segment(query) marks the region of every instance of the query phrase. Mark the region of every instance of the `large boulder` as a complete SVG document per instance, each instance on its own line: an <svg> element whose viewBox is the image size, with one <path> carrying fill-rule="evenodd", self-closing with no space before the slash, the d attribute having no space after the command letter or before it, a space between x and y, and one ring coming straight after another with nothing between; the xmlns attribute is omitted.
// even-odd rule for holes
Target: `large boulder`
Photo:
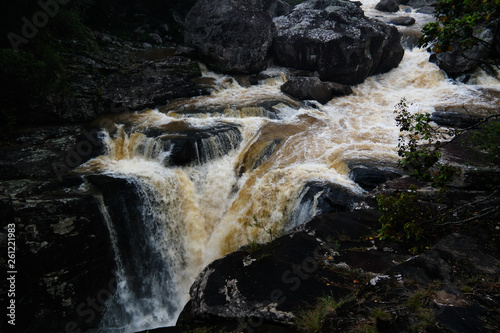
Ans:
<svg viewBox="0 0 500 333"><path fill-rule="evenodd" d="M358 193L356 193L346 187L333 183L325 181L317 181L313 180L307 182L303 187L299 195L286 230L289 230L301 225L311 219L312 217L327 213L351 211L357 202L362 201L362 196Z"/></svg>
<svg viewBox="0 0 500 333"><path fill-rule="evenodd" d="M176 325L181 328L196 327L196 322L227 325L225 329L233 329L232 325L240 325L239 330L255 328L257 332L293 332L289 326L283 329L264 330L263 324L288 325L292 324L296 314L307 304L324 295L331 295L337 299L349 294L349 288L353 280L349 274L339 274L339 267L334 264L336 254L337 240L340 234L352 236L358 238L365 234L369 229L365 221L376 221L376 217L370 212L363 211L347 215L321 215L303 226L304 230L285 235L266 245L259 245L255 248L247 246L209 264L198 276L190 291L191 301L186 305ZM379 260L370 257L372 263Z"/></svg>
<svg viewBox="0 0 500 333"><path fill-rule="evenodd" d="M13 136L0 143L0 222L0 247L7 253L8 230L13 230L16 245L15 260L9 260L17 274L15 280L15 308L17 314L16 331L29 333L40 332L73 332L97 329L107 300L116 288L114 254L109 233L99 200L94 193L85 192L82 179L78 176L63 177L63 173L70 170L95 154L99 154L99 147L93 133L80 126L42 127L17 129ZM7 301L7 280L0 287L3 291L1 301ZM0 261L7 268L7 259L15 259L5 256Z"/></svg>
<svg viewBox="0 0 500 333"><path fill-rule="evenodd" d="M407 16L400 16L398 17L394 17L387 21L387 23L403 26L410 26L415 24L416 22L416 21L413 17Z"/></svg>
<svg viewBox="0 0 500 333"><path fill-rule="evenodd" d="M332 82L322 82L318 77L298 77L289 80L281 86L281 91L293 97L303 100L316 100L321 103L324 104L331 100L333 97L338 96L348 95L352 93L352 89L348 86L347 86Z"/></svg>
<svg viewBox="0 0 500 333"><path fill-rule="evenodd" d="M367 76L386 72L393 68L398 66L404 55L404 51L400 43L400 35L396 28L379 21L365 17L363 10L353 3L339 0L311 0L296 6L290 14L274 18L277 31L273 46L276 62L284 66L318 72L321 79L346 84L357 84L363 82Z"/></svg>
<svg viewBox="0 0 500 333"><path fill-rule="evenodd" d="M486 45L495 45L499 39L491 29L486 28L484 29L478 29L474 34L476 38L486 42L484 43L478 43L470 47L464 47L456 43L452 45L452 49L445 52L438 53L431 55L430 60L435 63L451 77L455 77L474 70L482 63L490 58L492 49Z"/></svg>
<svg viewBox="0 0 500 333"><path fill-rule="evenodd" d="M164 158L163 163L168 166L179 166L195 164L201 164L224 155L237 148L242 140L240 129L237 125L226 123L217 123L211 127L201 128L192 126L185 122L182 121L178 122L172 122L164 126L148 128L144 133L148 138L152 138L160 148L157 152L153 148L153 152L149 151L147 146L150 144L147 140L140 148L141 152L146 156L158 159L165 155L165 151L170 153Z"/></svg>
<svg viewBox="0 0 500 333"><path fill-rule="evenodd" d="M219 0L199 0L188 13L185 20L185 44L196 48L202 61L219 71L229 73L255 73L264 70L267 65L267 54L273 40L274 28L272 17L277 10L277 0L235 0L231 1Z"/></svg>
<svg viewBox="0 0 500 333"><path fill-rule="evenodd" d="M399 2L396 0L381 0L375 7L375 9L380 11L387 12L395 12L399 11Z"/></svg>
<svg viewBox="0 0 500 333"><path fill-rule="evenodd" d="M400 3L405 5L411 7L415 8L418 13L427 14L433 14L435 11L435 5L436 5L438 1L436 0L401 0Z"/></svg>
<svg viewBox="0 0 500 333"><path fill-rule="evenodd" d="M356 164L350 165L349 178L355 182L362 188L368 191L375 189L379 185L383 184L390 180L401 177L400 172L396 169L392 167L384 166L372 165L368 163L354 163Z"/></svg>

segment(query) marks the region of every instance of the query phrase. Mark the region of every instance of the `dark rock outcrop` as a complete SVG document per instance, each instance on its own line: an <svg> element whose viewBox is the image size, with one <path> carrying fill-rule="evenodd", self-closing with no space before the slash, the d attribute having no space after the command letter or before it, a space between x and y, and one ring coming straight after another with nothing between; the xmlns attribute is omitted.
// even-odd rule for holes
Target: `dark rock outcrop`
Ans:
<svg viewBox="0 0 500 333"><path fill-rule="evenodd" d="M350 276L335 273L336 268L341 269L334 264L337 249L334 242L340 234L361 236L368 226L359 223L359 219L373 219L374 215L364 212L349 217L342 215L332 221L321 217L310 222L315 226L304 226L303 230L282 237L253 251L248 248L243 248L209 264L199 276L190 291L191 299L181 315L177 326L191 327L198 321L240 324L249 327L254 322L264 323L269 321L276 324L291 324L296 312L306 303L326 294L339 298L349 294Z"/></svg>
<svg viewBox="0 0 500 333"><path fill-rule="evenodd" d="M218 123L212 127L208 127L204 129L192 127L187 123L182 122L172 122L161 128L150 128L145 131L146 136L151 137L160 142L162 147L161 151L166 152L170 152L168 156L163 162L168 166L180 166L195 163L204 163L212 159L222 156L239 146L242 137L239 126L226 123Z"/></svg>
<svg viewBox="0 0 500 333"><path fill-rule="evenodd" d="M65 172L72 169L93 155L98 154L99 148L93 132L80 126L62 126L18 129L15 138L0 143L1 160L0 165L0 216L1 222L0 241L1 249L7 251L7 226L14 223L16 251L15 269L18 273L16 277L16 329L21 332L63 332L68 329L72 331L96 328L103 313L105 301L114 293L116 286L114 275L114 255L109 238L109 233L103 216L98 198L81 188L83 181L79 176L63 177ZM4 282L0 286L2 303L7 296ZM5 268L7 263L6 256L0 259Z"/></svg>
<svg viewBox="0 0 500 333"><path fill-rule="evenodd" d="M17 318L16 327L20 332L63 332L69 327L73 330L80 329L84 330L97 327L103 313L105 302L116 291L116 282L114 278L114 255L109 242L109 235L96 199L92 195L58 192L47 192L29 196L5 196L5 191L12 193L26 185L27 181L0 183L1 192L0 205L2 224L1 238L7 240L6 227L11 223L15 225L16 263L15 297ZM93 299L94 307L89 303L89 299ZM2 249L8 244L2 242ZM8 294L2 293L2 298Z"/></svg>
<svg viewBox="0 0 500 333"><path fill-rule="evenodd" d="M402 59L404 51L400 43L400 35L396 28L376 20L366 18L361 8L350 2L335 0L322 1L312 0L296 6L290 14L273 19L278 31L273 44L273 52L277 63L284 66L318 72L322 80L338 82L344 84L355 84L363 82L367 76L386 72L397 66Z"/></svg>
<svg viewBox="0 0 500 333"><path fill-rule="evenodd" d="M435 10L434 6L436 5L438 1L436 0L405 0L403 3L401 0L400 4L401 3L416 9L418 13L427 14L432 14L436 11Z"/></svg>
<svg viewBox="0 0 500 333"><path fill-rule="evenodd" d="M0 234L2 250L7 251L7 230L13 225L16 246L14 270L18 272L15 282L16 318L16 329L22 332L60 332L69 330L96 328L102 315L105 301L113 294L116 288L116 282L114 278L114 255L109 239L109 234L97 199L93 195L77 189L82 179L69 179L61 184L56 181L44 180L45 176L39 175L32 178L4 179L0 180L0 214L2 230ZM0 259L3 266L7 268L7 257ZM21 170L16 176L27 175L28 170ZM2 281L0 288L4 291L9 290ZM6 298L8 293L2 292L2 303ZM17 168L23 169L28 166L23 165Z"/></svg>
<svg viewBox="0 0 500 333"><path fill-rule="evenodd" d="M415 24L416 20L412 17L404 16L400 16L398 17L392 18L386 23L403 26L410 26L414 24Z"/></svg>
<svg viewBox="0 0 500 333"><path fill-rule="evenodd" d="M485 42L486 43L479 42L471 47L463 47L456 43L452 45L452 49L444 52L432 54L430 58L430 61L435 63L451 77L456 77L461 74L469 72L477 68L480 64L488 61L489 60L492 49L486 45L495 45L495 35L493 31L487 28L476 31L475 37Z"/></svg>
<svg viewBox="0 0 500 333"><path fill-rule="evenodd" d="M267 54L273 40L274 28L272 17L275 13L277 6L277 1L249 0L237 0L229 2L222 0L211 1L207 0L200 0L193 7L186 17L185 22L185 44L196 48L202 61L221 72L228 73L254 73L262 71L267 67Z"/></svg>
<svg viewBox="0 0 500 333"><path fill-rule="evenodd" d="M364 189L369 191L375 189L379 185L384 183L392 179L397 178L402 175L392 168L377 167L368 165L361 165L354 165L350 167L349 177L361 187Z"/></svg>
<svg viewBox="0 0 500 333"><path fill-rule="evenodd" d="M368 210L349 213L337 213L318 216L300 227L270 243L256 247L247 246L207 265L190 290L191 300L184 309L177 324L178 329L194 329L198 327L225 328L229 330L248 328L256 332L280 331L293 333L297 328L294 324L304 311L313 307L314 299L331 297L342 304L324 318L321 331L349 331L359 328L360 320L366 327L389 325L399 332L410 331L419 325L427 327L440 327L459 332L472 332L500 323L500 315L494 309L499 292L487 288L493 286L499 273L498 252L490 253L488 243L500 236L489 234L482 228L450 234L444 237L432 247L418 256L408 254L409 245L367 237L377 229L377 213ZM376 309L387 313L382 322L370 319ZM465 290L473 290L478 294L471 294ZM282 329L269 330L274 325ZM457 319L466 314L462 320Z"/></svg>
<svg viewBox="0 0 500 333"><path fill-rule="evenodd" d="M309 220L313 217L321 214L352 211L356 203L362 201L363 197L359 193L355 193L347 188L334 183L315 181L308 181L303 187L298 198L298 202L294 205L296 208L292 213L287 230L294 228L301 225Z"/></svg>
<svg viewBox="0 0 500 333"><path fill-rule="evenodd" d="M352 93L352 89L348 86L332 82L322 82L318 77L296 77L298 78L293 78L284 83L281 87L281 91L295 98L302 100L315 100L323 104L325 104L334 97L348 95Z"/></svg>
<svg viewBox="0 0 500 333"><path fill-rule="evenodd" d="M41 125L72 124L93 120L103 114L140 110L145 108L166 105L170 99L189 96L195 96L209 93L207 89L196 84L195 79L202 75L197 62L185 57L175 55L175 49L158 46L157 48L146 48L104 33L93 32L90 42L99 46L91 51L86 50L85 45L76 44L75 48L80 50L64 54L64 71L60 74L72 82L61 89L44 96L44 100L25 110L22 114L16 115L18 123L24 125Z"/></svg>
<svg viewBox="0 0 500 333"><path fill-rule="evenodd" d="M437 110L431 114L431 120L437 124L443 126L450 126L456 128L467 128L472 126L480 122L484 118L475 116L468 114L465 109L457 108L453 111L441 110Z"/></svg>
<svg viewBox="0 0 500 333"><path fill-rule="evenodd" d="M151 51L140 53L129 66L121 69L120 73L109 75L108 84L104 87L101 99L102 109L99 114L125 112L166 105L170 99L208 94L209 91L197 85L195 79L201 76L201 72L197 62L182 56L164 56L159 59L153 60L146 59Z"/></svg>
<svg viewBox="0 0 500 333"><path fill-rule="evenodd" d="M381 0L375 7L375 9L384 12L395 12L399 11L399 2L396 0Z"/></svg>

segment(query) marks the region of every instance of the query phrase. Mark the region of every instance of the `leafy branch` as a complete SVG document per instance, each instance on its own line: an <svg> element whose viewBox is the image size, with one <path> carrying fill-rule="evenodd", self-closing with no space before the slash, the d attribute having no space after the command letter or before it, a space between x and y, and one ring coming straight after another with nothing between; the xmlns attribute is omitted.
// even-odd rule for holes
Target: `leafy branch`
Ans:
<svg viewBox="0 0 500 333"><path fill-rule="evenodd" d="M423 47L432 46L432 51L437 53L456 50L457 49L466 58L486 64L499 66L500 55L497 47L500 37L500 0L439 0L435 7L435 15L436 21L425 24L422 29L423 34L418 44ZM487 58L470 59L468 51L477 46L480 46L487 50L489 54Z"/></svg>
<svg viewBox="0 0 500 333"><path fill-rule="evenodd" d="M409 104L404 98L395 106L396 122L402 133L399 138L398 147L399 163L402 168L421 181L429 181L435 187L440 188L440 194L444 194L446 189L445 185L461 173L458 168L442 161L440 149L463 136L472 130L481 129L476 135L466 136L470 146L475 144L476 149L482 149L494 163L500 161L500 122L496 121L500 114L492 114L464 129L452 129L440 127L431 124L430 113L412 114L409 110ZM377 204L382 216L378 219L381 224L379 231L380 239L408 240L418 244L410 250L414 253L422 249L425 243L439 233L438 228L462 226L469 222L484 220L488 217L495 216L500 210L498 189L488 195L477 198L459 206L452 207L444 212L433 212L429 207L429 199L423 201L417 187L413 185L406 191L393 195L381 194L377 196ZM496 181L493 176L492 183ZM435 202L431 199L430 204Z"/></svg>
<svg viewBox="0 0 500 333"><path fill-rule="evenodd" d="M440 150L446 143L441 140L451 141L456 139L463 131L455 129L444 129L440 127L436 128L431 125L431 118L429 113L417 114L410 113L406 99L403 98L396 106L395 113L396 124L400 127L400 132L405 132L407 135L400 135L398 145L398 155L400 159L399 163L402 168L421 180L428 181L432 181L433 185L437 187L442 187L450 180L454 177L460 175L459 169L448 164L444 164L439 161L441 156Z"/></svg>
<svg viewBox="0 0 500 333"><path fill-rule="evenodd" d="M272 241L276 239L278 236L278 234L274 228L267 228L264 223L260 221L254 216L253 217L254 223L251 225L254 227L260 228L261 229L270 236L270 240Z"/></svg>

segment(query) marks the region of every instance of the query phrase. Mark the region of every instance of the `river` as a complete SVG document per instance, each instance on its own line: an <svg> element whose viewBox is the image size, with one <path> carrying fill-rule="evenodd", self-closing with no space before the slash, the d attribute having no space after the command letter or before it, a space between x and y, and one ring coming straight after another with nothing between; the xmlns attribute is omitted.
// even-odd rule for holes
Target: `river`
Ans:
<svg viewBox="0 0 500 333"><path fill-rule="evenodd" d="M399 133L394 118L394 106L403 98L410 102L410 112L432 112L437 106L456 105L488 105L489 101L484 88L498 87L498 82L480 72L467 85L451 81L433 64L428 61L429 55L424 49L407 48L400 66L385 74L370 77L363 83L353 87L353 95L335 98L325 106L315 102L299 103L280 92L280 87L290 75L286 68L271 67L264 72L258 84L249 86L243 78L234 78L204 70L204 76L214 89L211 95L173 101L163 108L108 117L102 136L107 153L88 162L78 170L83 174L100 174L125 180L133 185L140 200L136 207L142 217L140 225L134 230L147 244L130 244L138 249L131 257L122 253L118 239L113 239L117 268L118 290L108 303L102 324L101 332L126 332L173 325L189 297L189 288L202 268L213 260L253 241L264 242L304 222L323 210L317 205L323 185L336 189L350 198L360 197L366 192L348 176L352 166L371 165L394 170L398 157L396 151ZM208 133L195 142L195 157L188 162L178 163L174 161L176 133L196 133ZM122 221L113 221L101 197L102 206L112 237L119 237L116 231ZM383 15L372 9L377 2L365 0L363 8L370 17ZM310 184L320 185L309 200L303 200ZM430 19L428 15L409 13L418 19L420 25ZM407 35L415 34L415 28L402 28Z"/></svg>

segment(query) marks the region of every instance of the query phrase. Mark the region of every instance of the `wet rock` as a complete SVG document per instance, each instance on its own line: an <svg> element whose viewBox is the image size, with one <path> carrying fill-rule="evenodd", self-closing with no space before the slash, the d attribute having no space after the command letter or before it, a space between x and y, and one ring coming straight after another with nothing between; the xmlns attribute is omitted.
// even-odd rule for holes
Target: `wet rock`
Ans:
<svg viewBox="0 0 500 333"><path fill-rule="evenodd" d="M400 4L403 5L411 7L406 9L405 11L410 13L412 8L416 10L417 13L432 15L435 11L435 5L436 5L438 1L436 0L399 0Z"/></svg>
<svg viewBox="0 0 500 333"><path fill-rule="evenodd" d="M415 281L419 283L426 284L434 280L442 281L445 284L452 284L455 279L453 271L455 265L460 262L459 266L473 267L478 274L495 275L500 273L500 264L499 260L487 254L481 252L476 241L469 237L458 233L454 233L444 238L439 242L430 250L392 269L392 272L409 276Z"/></svg>
<svg viewBox="0 0 500 333"><path fill-rule="evenodd" d="M340 185L326 182L314 181L310 181L304 185L298 198L298 202L294 205L296 208L292 213L287 231L302 224L317 215L328 213L351 211L356 202L362 201L362 196Z"/></svg>
<svg viewBox="0 0 500 333"><path fill-rule="evenodd" d="M381 168L372 166L362 165L356 165L351 167L350 168L349 177L361 187L364 189L369 191L375 189L379 185L385 183L390 180L397 178L402 175L393 168Z"/></svg>
<svg viewBox="0 0 500 333"><path fill-rule="evenodd" d="M0 215L2 222L2 230L0 234L3 239L8 224L15 224L16 260L15 270L20 273L16 275L16 312L30 320L16 320L16 329L26 333L45 332L63 332L68 328L86 330L98 327L105 301L109 298L116 288L113 271L114 267L114 256L109 239L109 235L96 198L92 195L50 190L51 184L24 180L24 192L16 191L18 181L0 181ZM35 183L36 187L27 193L26 188ZM94 309L89 302L89 298L94 300Z"/></svg>
<svg viewBox="0 0 500 333"><path fill-rule="evenodd" d="M197 63L187 58L179 56L172 56L160 60L152 61L154 60L145 61L142 54L135 64L127 68L122 70L120 74L111 75L108 86L101 97L102 103L104 109L101 113L119 113L166 105L170 99L207 94L210 93L197 85L194 80L202 75Z"/></svg>
<svg viewBox="0 0 500 333"><path fill-rule="evenodd" d="M161 142L163 152L170 152L163 162L168 166L179 166L197 163L204 163L212 159L223 156L238 146L242 139L240 128L236 125L221 123L215 125L204 129L192 127L188 124L183 122L181 126L175 126L175 123L168 124L161 128L150 128L145 131L146 136L154 138Z"/></svg>
<svg viewBox="0 0 500 333"><path fill-rule="evenodd" d="M0 145L0 152L2 156L0 163L0 180L25 179L50 180L57 180L62 181L64 175L89 159L102 154L102 147L96 131L79 125L71 126L43 127L18 129L16 136L8 144Z"/></svg>
<svg viewBox="0 0 500 333"><path fill-rule="evenodd" d="M247 149L242 155L242 161L236 169L238 176L240 176L244 173L253 171L257 168L263 163L275 152L278 147L282 142L282 139L273 139L263 142L256 142L252 148L253 149Z"/></svg>
<svg viewBox="0 0 500 333"><path fill-rule="evenodd" d="M396 332L410 331L417 327L440 327L459 332L473 332L499 323L500 316L493 310L499 296L495 290L486 291L500 273L498 253L488 253L489 243L493 238L485 230L477 229L451 234L443 238L428 250L417 256L410 256L407 245L366 237L378 228L378 214L372 210L320 215L283 236L270 243L257 246L246 246L208 265L193 285L190 292L191 300L184 309L175 328L179 329L207 327L236 327L241 330L246 327L259 332L267 332L267 325L286 325L291 325L291 318L296 318L304 313L304 303L313 307L311 295L328 295L345 303L325 317L320 331L351 331L359 328L360 323L370 327L393 327L385 331ZM376 309L387 314L382 322L369 319ZM464 293L467 287L473 289L475 294ZM289 326L287 331L295 331L297 326Z"/></svg>
<svg viewBox="0 0 500 333"><path fill-rule="evenodd" d="M371 232L372 223L376 223L377 215L371 211L362 212L327 214L316 217L289 234L283 236L270 243L255 247L246 246L208 265L198 277L190 290L191 300L184 309L176 325L180 328L210 326L220 322L225 325L240 324L239 329L246 327L266 332L265 324L285 325L287 333L297 328L289 326L304 307L318 297L329 295L338 300L351 293L359 282L352 283L354 276L368 282L371 274L359 273L368 268L361 259L362 255L369 256L372 262L371 269L378 272L391 268L393 264L388 260L384 261L378 254L369 255L365 251L357 257L355 252L359 250L359 246L372 247L371 242L359 243L354 242L344 248L339 239L359 239ZM408 256L387 252L388 256L395 260L405 260ZM353 246L358 246L357 250L349 250Z"/></svg>
<svg viewBox="0 0 500 333"><path fill-rule="evenodd" d="M480 117L474 116L466 112L466 110L458 108L454 108L455 111L447 110L437 110L431 114L431 120L439 125L452 127L457 128L467 128L476 124L480 122L484 118Z"/></svg>
<svg viewBox="0 0 500 333"><path fill-rule="evenodd" d="M280 16L285 15L291 12L292 8L293 9L294 4L293 0L291 3L285 0L278 0L277 3L276 9L275 9L273 14L272 17Z"/></svg>
<svg viewBox="0 0 500 333"><path fill-rule="evenodd" d="M189 117L202 117L206 116L215 117L263 117L271 119L281 119L281 109L289 106L298 107L299 103L286 99L264 98L258 101L243 101L229 106L224 104L195 105L188 103L182 103L182 100L170 104L159 110L167 113L172 116ZM236 78L244 85L249 84L256 78L252 76L251 78L241 77ZM211 85L200 82L197 84L204 84L210 90Z"/></svg>
<svg viewBox="0 0 500 333"><path fill-rule="evenodd" d="M102 41L98 33L95 43L104 43L107 47L102 46L107 52L83 52L76 54L65 54L64 60L66 64L65 75L71 78L71 93L63 91L48 95L43 103L27 110L17 117L19 124L64 124L79 123L96 119L99 115L139 110L149 107L154 107L167 104L169 99L209 94L204 88L198 86L192 81L202 75L198 63L185 57L165 54L170 49L151 49L147 50L131 48L121 45L117 39L113 38L111 42ZM151 58L151 54L164 54L162 57Z"/></svg>
<svg viewBox="0 0 500 333"><path fill-rule="evenodd" d="M185 24L186 29L185 36L185 44L197 49L202 61L219 71L226 73L257 73L267 68L267 54L273 40L274 28L271 15L276 9L278 1L244 0L238 0L230 2L221 0L211 1L200 0L195 4L186 17Z"/></svg>
<svg viewBox="0 0 500 333"><path fill-rule="evenodd" d="M401 26L410 26L416 23L415 19L413 17L403 16L398 16L400 17L391 18L388 22L388 23Z"/></svg>
<svg viewBox="0 0 500 333"><path fill-rule="evenodd" d="M190 290L191 299L181 315L177 324L181 327L200 320L227 322L233 320L245 326L252 324L245 319L250 318L255 322L270 322L287 325L293 322L294 315L303 305L326 293L335 297L341 297L349 292L348 288L341 287L341 281L349 279L330 270L328 266L318 264L325 258L332 257L335 245L326 241L327 238L333 241L335 229L342 230L343 223L336 224L330 220L331 233L314 236L314 230L300 231L279 238L273 242L253 250L243 248L211 263L203 270ZM326 279L332 283L325 283Z"/></svg>
<svg viewBox="0 0 500 333"><path fill-rule="evenodd" d="M296 77L298 78L293 78L284 83L281 87L281 91L295 98L302 100L315 100L323 104L325 104L334 97L352 94L352 90L349 86L331 82L322 82L318 77Z"/></svg>
<svg viewBox="0 0 500 333"><path fill-rule="evenodd" d="M461 75L472 71L480 65L492 57L494 52L489 45L498 45L499 38L494 31L495 27L480 27L475 30L473 34L476 39L483 41L466 48L461 47L458 43L452 43L451 50L444 50L444 52L432 54L430 58L430 61L435 63L451 77L455 78Z"/></svg>
<svg viewBox="0 0 500 333"><path fill-rule="evenodd" d="M418 12L428 14L433 14L434 10L434 6L437 4L438 0L406 0L403 2L402 0L400 3L411 7L418 10L416 11Z"/></svg>
<svg viewBox="0 0 500 333"><path fill-rule="evenodd" d="M362 9L350 2L333 0L323 1L306 1L297 5L291 13L274 19L277 30L273 45L273 52L277 63L284 66L318 72L321 79L327 81L332 81L344 84L355 84L363 82L367 76L379 73L384 73L397 66L403 57L404 51L400 44L400 35L396 28L376 20L369 19L364 16Z"/></svg>
<svg viewBox="0 0 500 333"><path fill-rule="evenodd" d="M375 7L375 9L384 12L395 12L399 11L399 2L396 0L381 0Z"/></svg>

